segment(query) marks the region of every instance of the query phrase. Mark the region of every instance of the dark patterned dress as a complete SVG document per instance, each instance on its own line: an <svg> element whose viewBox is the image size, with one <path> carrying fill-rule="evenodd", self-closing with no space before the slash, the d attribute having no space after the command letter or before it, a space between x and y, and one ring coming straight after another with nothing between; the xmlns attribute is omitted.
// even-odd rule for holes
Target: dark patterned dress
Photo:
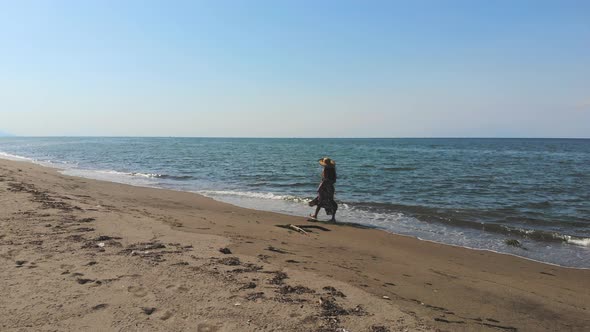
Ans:
<svg viewBox="0 0 590 332"><path fill-rule="evenodd" d="M338 208L338 206L334 199L335 189L334 185L335 181L325 178L323 178L317 190L318 196L308 204L311 206L318 206L325 209L327 215L334 215Z"/></svg>

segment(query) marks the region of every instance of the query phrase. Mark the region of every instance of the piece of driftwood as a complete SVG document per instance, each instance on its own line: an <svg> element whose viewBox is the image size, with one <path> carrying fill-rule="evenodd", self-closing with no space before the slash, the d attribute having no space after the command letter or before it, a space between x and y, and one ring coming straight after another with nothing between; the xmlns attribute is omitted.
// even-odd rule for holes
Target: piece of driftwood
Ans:
<svg viewBox="0 0 590 332"><path fill-rule="evenodd" d="M309 232L310 232L309 229L316 229L324 231L332 231L329 229L321 226L313 225L298 225L298 227L299 227Z"/></svg>
<svg viewBox="0 0 590 332"><path fill-rule="evenodd" d="M305 235L309 235L308 232L307 232L303 229L299 227L292 224L289 224L288 226L289 228L301 233Z"/></svg>
<svg viewBox="0 0 590 332"><path fill-rule="evenodd" d="M329 229L321 226L315 225L292 225L303 230L307 233L314 233L313 230L318 229L316 230L327 231L332 231ZM299 231L291 227L291 224L285 224L281 225L276 225L274 226L282 228L286 229Z"/></svg>
<svg viewBox="0 0 590 332"><path fill-rule="evenodd" d="M276 248L272 246L267 246L269 247L265 250L267 250L278 253L283 254L290 254L289 252L279 248Z"/></svg>

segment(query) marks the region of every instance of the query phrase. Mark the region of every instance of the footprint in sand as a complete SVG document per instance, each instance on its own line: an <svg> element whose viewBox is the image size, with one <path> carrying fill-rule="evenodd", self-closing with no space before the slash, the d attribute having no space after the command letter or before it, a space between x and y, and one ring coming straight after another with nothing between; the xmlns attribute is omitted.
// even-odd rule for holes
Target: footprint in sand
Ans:
<svg viewBox="0 0 590 332"><path fill-rule="evenodd" d="M146 296L147 294L148 296L148 290L145 289L145 288L138 286L129 286L128 288L128 292L129 292L135 296L141 298Z"/></svg>
<svg viewBox="0 0 590 332"><path fill-rule="evenodd" d="M166 286L166 289L172 290L177 292L182 293L189 291L189 288L186 287L182 285L170 285Z"/></svg>
<svg viewBox="0 0 590 332"><path fill-rule="evenodd" d="M160 318L160 320L165 320L163 321L170 319L173 315L173 313L169 311L165 311L163 315Z"/></svg>
<svg viewBox="0 0 590 332"><path fill-rule="evenodd" d="M197 326L197 331L200 332L214 332L219 331L220 327L218 326L208 324L204 323L202 323Z"/></svg>

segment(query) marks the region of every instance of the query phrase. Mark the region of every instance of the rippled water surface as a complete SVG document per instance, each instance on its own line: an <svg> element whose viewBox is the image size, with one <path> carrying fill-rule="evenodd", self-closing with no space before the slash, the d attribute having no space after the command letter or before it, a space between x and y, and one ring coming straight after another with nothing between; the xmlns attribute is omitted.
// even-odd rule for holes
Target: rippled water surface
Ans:
<svg viewBox="0 0 590 332"><path fill-rule="evenodd" d="M305 203L315 194L321 170L316 161L324 155L337 160L337 199L340 203L339 217L340 221L368 224L393 232L450 244L510 253L556 264L579 267L590 267L590 140L550 139L234 139L212 138L0 138L0 156L11 158L23 157L36 162L61 168L68 174L134 184L198 192L225 201L244 206L286 213L304 215L310 212ZM505 239L519 239L528 250L507 246Z"/></svg>

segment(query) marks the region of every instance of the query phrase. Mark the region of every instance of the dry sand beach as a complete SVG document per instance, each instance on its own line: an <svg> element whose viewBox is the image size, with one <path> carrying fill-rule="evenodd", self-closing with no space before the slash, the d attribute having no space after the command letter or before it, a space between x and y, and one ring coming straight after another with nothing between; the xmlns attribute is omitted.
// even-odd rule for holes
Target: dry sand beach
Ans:
<svg viewBox="0 0 590 332"><path fill-rule="evenodd" d="M505 255L437 244L361 227L308 222L303 218L240 208L190 193L138 187L65 176L55 170L28 163L0 159L0 331L128 331L451 331L590 331L590 270L563 268ZM308 235L283 227L290 224L304 227Z"/></svg>

